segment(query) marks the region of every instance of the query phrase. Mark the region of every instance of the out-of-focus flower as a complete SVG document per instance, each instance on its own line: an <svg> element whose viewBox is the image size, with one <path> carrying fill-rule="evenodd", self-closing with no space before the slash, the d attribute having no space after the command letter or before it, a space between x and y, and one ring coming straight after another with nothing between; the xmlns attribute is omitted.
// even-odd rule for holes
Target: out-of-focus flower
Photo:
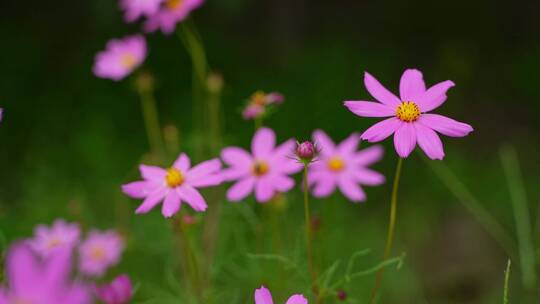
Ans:
<svg viewBox="0 0 540 304"><path fill-rule="evenodd" d="M304 163L302 164L307 165L311 163L317 157L318 153L318 149L315 144L309 141L305 141L301 143L298 142L296 143L295 154L299 162Z"/></svg>
<svg viewBox="0 0 540 304"><path fill-rule="evenodd" d="M147 54L147 47L145 38L141 35L134 35L132 36L128 36L121 39L114 39L108 42L105 50L96 55L93 69L94 73L98 77L118 81L124 78L143 63Z"/></svg>
<svg viewBox="0 0 540 304"><path fill-rule="evenodd" d="M255 304L273 304L273 301L272 296L270 292L266 287L262 286L261 288L257 289L256 290L254 296L255 300ZM302 295L301 294L297 294L292 296L287 300L286 304L308 304L308 300Z"/></svg>
<svg viewBox="0 0 540 304"><path fill-rule="evenodd" d="M283 103L284 99L283 95L277 92L266 93L262 91L256 91L250 98L242 113L243 118L247 120L258 118L266 114L269 106L273 105L277 105Z"/></svg>
<svg viewBox="0 0 540 304"><path fill-rule="evenodd" d="M134 22L139 18L143 16L151 16L158 12L163 1L164 0L120 0L120 6L122 10L124 10L125 15L124 16L126 22Z"/></svg>
<svg viewBox="0 0 540 304"><path fill-rule="evenodd" d="M336 295L337 299L341 301L345 301L347 298L347 294L343 289L342 291L341 289L337 291Z"/></svg>
<svg viewBox="0 0 540 304"><path fill-rule="evenodd" d="M26 244L16 244L9 250L6 263L7 287L0 287L0 304L35 304L57 304L61 303L78 304L85 304L90 303L91 299L86 287L81 284L72 282L69 277L71 269L71 254L70 250L60 250L49 258L41 261Z"/></svg>
<svg viewBox="0 0 540 304"><path fill-rule="evenodd" d="M98 277L103 275L109 267L116 265L120 261L120 257L124 247L124 242L120 235L113 231L100 231L94 230L89 233L87 238L82 243L79 247L79 271L87 275Z"/></svg>
<svg viewBox="0 0 540 304"><path fill-rule="evenodd" d="M187 18L191 12L201 6L204 2L204 0L164 0L161 9L150 17L149 15L144 27L146 32L152 32L161 29L162 32L166 34L171 34L176 29L176 24Z"/></svg>
<svg viewBox="0 0 540 304"><path fill-rule="evenodd" d="M35 252L42 257L46 258L53 254L57 251L66 249L71 250L79 243L80 230L78 224L71 224L67 223L62 219L57 219L52 226L40 225L37 226L34 231L34 237L29 240L29 244L34 251Z"/></svg>
<svg viewBox="0 0 540 304"><path fill-rule="evenodd" d="M230 166L222 171L223 176L225 181L237 181L227 192L227 198L231 201L239 201L248 196L251 192L255 191L255 197L258 202L267 202L274 196L276 192L286 192L294 186L294 180L288 176L301 170L303 166L291 157L295 143L292 139L276 147L276 137L274 131L268 128L262 128L254 134L251 146L252 154L238 147L229 147L222 150L221 156L224 162Z"/></svg>
<svg viewBox="0 0 540 304"><path fill-rule="evenodd" d="M111 283L100 286L95 286L94 291L95 294L99 300L106 304L128 304L132 296L133 290L131 281L127 275L125 274L117 276Z"/></svg>
<svg viewBox="0 0 540 304"><path fill-rule="evenodd" d="M417 143L430 159L443 159L444 155L443 145L436 132L453 137L463 137L474 130L471 126L440 115L426 113L435 109L444 103L447 97L446 92L455 84L449 80L441 82L427 89L420 71L413 69L408 69L403 73L400 83L400 99L385 88L372 76L365 72L364 83L368 91L378 102L360 101L345 101L345 106L356 115L363 117L391 117L372 126L362 134L361 138L370 142L379 142L394 134L394 144L399 157L406 158L413 151Z"/></svg>
<svg viewBox="0 0 540 304"><path fill-rule="evenodd" d="M374 146L358 151L357 150L360 139L359 134L353 134L336 146L330 137L323 130L316 130L313 135L313 139L318 145L320 149L320 153L317 160L309 168L308 181L313 190L314 197L325 197L331 194L338 187L343 194L349 199L354 202L365 201L366 195L360 185L364 185L375 186L384 183L385 177L381 174L368 168L368 166L378 161L382 158L384 152L381 146Z"/></svg>
<svg viewBox="0 0 540 304"><path fill-rule="evenodd" d="M0 123L3 119L3 115L4 109L2 108L0 108Z"/></svg>
<svg viewBox="0 0 540 304"><path fill-rule="evenodd" d="M147 213L163 200L162 214L166 217L170 217L176 213L180 208L182 200L192 207L195 211L200 212L206 211L207 203L196 188L202 188L219 185L222 180L220 173L221 165L220 159L212 159L201 163L192 168L189 157L183 152L174 163L172 167L168 169L152 166L141 165L139 169L144 180L130 183L122 186L123 192L133 198L144 199L143 203L135 210L137 214Z"/></svg>

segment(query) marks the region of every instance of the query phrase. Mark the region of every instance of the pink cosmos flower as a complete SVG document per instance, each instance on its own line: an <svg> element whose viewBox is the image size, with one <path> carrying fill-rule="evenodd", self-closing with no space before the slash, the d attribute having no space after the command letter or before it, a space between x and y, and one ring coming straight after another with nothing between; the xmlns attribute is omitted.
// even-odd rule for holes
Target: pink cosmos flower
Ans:
<svg viewBox="0 0 540 304"><path fill-rule="evenodd" d="M191 12L199 7L203 4L204 0L164 0L164 4L158 12L150 16L145 24L145 31L152 32L161 29L163 33L170 34L175 31L176 24L187 18Z"/></svg>
<svg viewBox="0 0 540 304"><path fill-rule="evenodd" d="M270 292L266 287L262 286L262 287L256 290L254 296L255 300L255 304L273 304L273 301L272 296ZM302 295L301 294L297 294L292 296L287 300L286 304L308 304L308 300Z"/></svg>
<svg viewBox="0 0 540 304"><path fill-rule="evenodd" d="M133 293L132 289L132 284L128 276L124 274L117 277L110 283L105 285L99 286L94 286L94 291L97 297L101 301L106 304L125 304L129 303Z"/></svg>
<svg viewBox="0 0 540 304"><path fill-rule="evenodd" d="M105 50L96 55L93 69L94 73L97 77L109 79L116 81L123 79L135 69L141 65L145 59L147 54L147 47L145 38L141 35L135 35L131 36L128 36L121 39L114 39L108 42Z"/></svg>
<svg viewBox="0 0 540 304"><path fill-rule="evenodd" d="M354 202L366 201L366 195L360 185L376 186L384 183L385 177L381 174L366 167L380 160L383 155L383 148L380 146L373 146L357 152L357 148L361 137L357 134L353 134L336 146L330 137L323 130L316 130L313 135L314 141L318 144L320 151L318 158L309 168L308 177L308 182L313 188L313 195L316 197L325 197L330 195L338 187L343 194L349 199Z"/></svg>
<svg viewBox="0 0 540 304"><path fill-rule="evenodd" d="M278 192L285 192L291 189L294 185L294 180L288 176L301 170L303 166L291 157L296 143L291 139L280 145L275 148L276 138L274 131L268 128L261 128L254 135L251 145L252 154L238 147L229 147L222 150L221 156L224 162L230 166L222 171L224 180L229 181L237 181L227 192L227 198L231 201L240 201L254 191L256 200L261 203L269 201Z"/></svg>
<svg viewBox="0 0 540 304"><path fill-rule="evenodd" d="M90 303L90 296L85 287L78 283L71 282L69 278L71 267L71 252L68 250L60 250L49 258L43 261L36 257L31 249L26 244L16 244L8 252L6 264L6 271L8 287L0 287L0 304L30 303L43 304L57 304L61 303L78 304L85 304Z"/></svg>
<svg viewBox="0 0 540 304"><path fill-rule="evenodd" d="M365 72L364 83L368 91L378 102L360 101L345 101L345 106L356 115L363 117L391 117L372 126L362 134L361 138L370 142L379 142L394 134L394 144L399 157L406 158L413 151L417 143L430 159L443 159L444 153L442 142L436 132L453 137L463 137L474 130L471 126L440 115L427 113L437 108L445 102L447 90L454 86L453 82L448 80L439 83L426 90L421 71L409 69L403 73L400 83L400 99L386 89L372 76Z"/></svg>
<svg viewBox="0 0 540 304"><path fill-rule="evenodd" d="M126 22L133 22L142 16L151 16L159 11L161 5L164 0L120 0L120 5L121 9L125 11L125 18Z"/></svg>
<svg viewBox="0 0 540 304"><path fill-rule="evenodd" d="M71 250L76 246L79 241L80 231L78 224L68 224L62 219L57 219L50 228L44 225L38 225L34 231L34 239L29 240L29 244L34 251L41 256L46 258L47 257L59 250L67 249Z"/></svg>
<svg viewBox="0 0 540 304"><path fill-rule="evenodd" d="M284 96L277 92L266 93L262 91L256 91L250 98L248 103L244 109L242 113L243 118L247 120L254 119L259 117L265 114L268 107L272 105L276 105L284 103Z"/></svg>
<svg viewBox="0 0 540 304"><path fill-rule="evenodd" d="M213 159L203 162L190 169L190 160L186 154L182 153L174 163L172 167L168 169L164 169L159 167L142 165L139 167L142 176L145 180L130 183L122 186L123 192L133 198L144 199L143 203L135 210L137 214L147 213L163 200L162 213L165 217L170 217L179 211L182 201L184 201L192 207L196 212L204 212L208 205L196 188L202 188L219 185L222 181L219 171L221 168L221 162L217 159Z"/></svg>
<svg viewBox="0 0 540 304"><path fill-rule="evenodd" d="M90 232L88 236L79 247L79 269L81 273L91 276L98 277L103 275L110 266L114 266L119 262L124 246L124 241L115 231L99 231L95 230Z"/></svg>

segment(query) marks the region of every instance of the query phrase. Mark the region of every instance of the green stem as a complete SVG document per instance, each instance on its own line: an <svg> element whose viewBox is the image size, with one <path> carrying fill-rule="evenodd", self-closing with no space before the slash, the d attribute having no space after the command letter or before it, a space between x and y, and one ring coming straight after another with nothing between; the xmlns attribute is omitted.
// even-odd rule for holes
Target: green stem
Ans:
<svg viewBox="0 0 540 304"><path fill-rule="evenodd" d="M386 243L383 256L383 261L386 261L390 255L392 250L397 213L397 202L400 179L403 161L403 159L399 158L396 169L394 178L392 191L391 198L391 203L389 224ZM381 268L377 273L376 277L375 284L371 292L370 303L375 303L377 296L378 290L380 289L385 268Z"/></svg>
<svg viewBox="0 0 540 304"><path fill-rule="evenodd" d="M503 295L503 304L508 304L508 295L509 285L509 281L511 266L511 261L509 258L505 272L504 288Z"/></svg>
<svg viewBox="0 0 540 304"><path fill-rule="evenodd" d="M316 284L317 280L317 276L313 261L312 239L311 230L311 221L309 199L308 164L304 164L303 177L304 204L305 228L305 238L306 252L308 264L308 269L312 282L312 290L315 295L316 299L316 303L320 303L319 295Z"/></svg>
<svg viewBox="0 0 540 304"><path fill-rule="evenodd" d="M194 292L200 303L202 303L203 292L201 282L199 275L199 269L197 260L195 254L191 245L190 239L183 226L183 222L179 219L173 222L177 222L177 229L175 229L178 235L180 244L183 250L183 254L187 272L191 282L191 286Z"/></svg>
<svg viewBox="0 0 540 304"><path fill-rule="evenodd" d="M519 163L516 151L512 147L508 146L500 149L500 155L502 164L507 180L510 193L516 227L523 284L526 288L531 289L536 285L535 258L534 248L532 240L531 221L524 187L519 166Z"/></svg>
<svg viewBox="0 0 540 304"><path fill-rule="evenodd" d="M164 145L158 115L155 99L152 90L137 90L140 96L143 116L147 135L150 147L152 152L161 157L165 156L164 155Z"/></svg>

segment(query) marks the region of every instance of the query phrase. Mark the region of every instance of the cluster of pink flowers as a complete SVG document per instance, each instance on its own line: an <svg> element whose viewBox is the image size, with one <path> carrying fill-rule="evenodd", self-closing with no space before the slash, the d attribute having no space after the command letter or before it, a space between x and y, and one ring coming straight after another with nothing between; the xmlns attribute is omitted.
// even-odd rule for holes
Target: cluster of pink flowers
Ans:
<svg viewBox="0 0 540 304"><path fill-rule="evenodd" d="M266 287L262 286L262 287L256 290L254 295L255 303L256 304L274 304L272 296L270 292ZM290 297L285 304L308 304L308 300L302 295L301 294L297 294Z"/></svg>
<svg viewBox="0 0 540 304"><path fill-rule="evenodd" d="M122 238L116 233L112 231L101 232L96 230L90 232L86 239L80 240L81 232L79 226L73 223L68 223L61 219L57 219L50 227L43 225L38 225L35 229L34 237L13 245L9 251L6 264L8 283L6 287L0 287L0 304L25 303L55 304L59 303L82 304L91 303L93 297L100 298L105 304L127 304L131 296L131 283L128 278L124 276L115 280L109 285L94 288L93 294L91 279L103 276L108 268L118 263L124 246ZM73 271L86 277L76 280L71 279ZM71 269L74 264L79 267ZM77 259L79 263L72 263Z"/></svg>
<svg viewBox="0 0 540 304"><path fill-rule="evenodd" d="M262 117L268 114L269 110L272 106L282 104L284 101L284 96L277 92L266 93L262 91L257 91L250 97L242 113L243 119L250 120Z"/></svg>
<svg viewBox="0 0 540 304"><path fill-rule="evenodd" d="M203 4L205 0L120 0L120 8L125 12L125 22L133 22L144 16L147 19L144 26L145 32L153 32L159 29L166 34L171 34L175 30L177 23L181 22L187 18L191 12ZM119 39L113 39L108 42L105 49L96 55L93 70L94 74L98 77L118 81L123 79L130 74L142 64L147 56L147 44L144 36L140 34L136 34Z"/></svg>

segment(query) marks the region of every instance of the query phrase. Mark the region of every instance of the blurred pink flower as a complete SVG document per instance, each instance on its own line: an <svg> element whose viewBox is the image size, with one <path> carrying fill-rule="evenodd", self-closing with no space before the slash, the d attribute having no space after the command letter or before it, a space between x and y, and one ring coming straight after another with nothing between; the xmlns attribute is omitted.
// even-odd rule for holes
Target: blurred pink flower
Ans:
<svg viewBox="0 0 540 304"><path fill-rule="evenodd" d="M147 54L147 47L145 38L141 35L135 35L131 36L128 36L121 39L114 39L108 42L105 50L96 55L93 69L94 73L97 77L109 79L116 81L123 79L135 69L141 65L145 59Z"/></svg>
<svg viewBox="0 0 540 304"><path fill-rule="evenodd" d="M26 244L16 244L8 251L6 266L6 271L8 287L0 287L0 304L30 303L34 304L57 304L61 303L78 304L84 304L91 303L90 295L82 284L72 282L69 277L71 268L71 254L70 250L60 250L49 258L42 261L34 255L33 251Z"/></svg>
<svg viewBox="0 0 540 304"><path fill-rule="evenodd" d="M47 257L59 250L66 249L72 250L79 242L80 230L78 224L71 224L67 223L62 219L57 219L52 226L40 225L37 226L34 231L34 238L29 240L29 244L36 253L43 257Z"/></svg>
<svg viewBox="0 0 540 304"><path fill-rule="evenodd" d="M266 93L262 91L256 91L250 98L247 104L242 113L243 118L247 120L254 119L259 117L265 114L268 106L273 105L281 104L284 100L284 96L277 92Z"/></svg>
<svg viewBox="0 0 540 304"><path fill-rule="evenodd" d="M2 108L0 108L0 123L3 119L3 115L4 109Z"/></svg>
<svg viewBox="0 0 540 304"><path fill-rule="evenodd" d="M106 304L128 304L132 296L133 290L131 281L127 275L123 274L116 277L113 281L108 284L103 285L94 287L94 292L99 300Z"/></svg>
<svg viewBox="0 0 540 304"><path fill-rule="evenodd" d="M361 138L370 142L379 142L394 134L394 144L399 157L406 158L413 151L417 143L430 159L443 159L444 155L443 145L436 132L453 137L464 137L474 130L471 126L440 115L426 113L437 108L445 102L447 90L454 86L453 82L448 80L439 83L426 90L421 71L409 69L403 73L400 83L400 99L385 88L372 76L365 72L364 83L368 91L378 102L360 101L345 101L345 106L356 115L363 117L391 117L372 126L362 134Z"/></svg>
<svg viewBox="0 0 540 304"><path fill-rule="evenodd" d="M159 11L161 5L164 0L120 0L120 5L121 9L125 11L125 22L133 22L142 16L151 16Z"/></svg>
<svg viewBox="0 0 540 304"><path fill-rule="evenodd" d="M262 286L262 287L256 290L254 296L255 300L255 304L273 304L273 301L272 296L270 292L266 287ZM308 300L302 295L301 294L297 294L292 296L287 300L286 304L308 304Z"/></svg>
<svg viewBox="0 0 540 304"><path fill-rule="evenodd" d="M176 29L176 24L187 18L191 12L201 6L204 2L204 0L164 0L164 4L160 10L154 14L148 17L148 19L145 24L145 31L152 32L161 29L162 32L166 34L171 34Z"/></svg>
<svg viewBox="0 0 540 304"><path fill-rule="evenodd" d="M366 201L366 195L360 185L376 186L384 183L385 177L381 174L368 168L368 166L380 160L383 155L383 148L377 145L358 151L357 148L361 137L357 134L353 134L336 146L332 140L323 130L318 130L313 133L313 138L319 147L320 153L317 159L309 168L308 181L313 188L313 195L316 197L325 197L330 195L338 187L343 194L349 199L354 202Z"/></svg>
<svg viewBox="0 0 540 304"><path fill-rule="evenodd" d="M133 198L144 199L143 203L136 209L136 214L147 213L159 203L163 200L162 213L165 217L170 217L176 213L180 208L182 200L188 204L196 211L201 212L205 211L207 207L207 203L196 188L202 188L219 185L222 180L219 171L221 168L221 162L217 159L213 159L203 162L190 169L190 160L186 154L182 153L174 163L172 167L168 169L152 166L140 165L140 171L144 180L123 185L122 189L124 193Z"/></svg>
<svg viewBox="0 0 540 304"><path fill-rule="evenodd" d="M90 232L86 238L79 247L79 269L81 273L91 276L99 277L103 275L109 267L118 264L124 247L124 242L120 235L113 231L99 231L95 230Z"/></svg>
<svg viewBox="0 0 540 304"><path fill-rule="evenodd" d="M251 146L252 155L243 149L236 147L229 147L222 150L221 156L224 162L231 166L222 171L224 180L231 181L238 181L227 191L227 198L231 201L240 201L254 191L257 202L266 202L270 200L276 192L285 192L291 189L294 185L294 180L288 176L302 169L302 165L292 158L294 151L295 142L291 139L280 145L275 147L276 140L274 131L268 128L262 128L254 134Z"/></svg>

